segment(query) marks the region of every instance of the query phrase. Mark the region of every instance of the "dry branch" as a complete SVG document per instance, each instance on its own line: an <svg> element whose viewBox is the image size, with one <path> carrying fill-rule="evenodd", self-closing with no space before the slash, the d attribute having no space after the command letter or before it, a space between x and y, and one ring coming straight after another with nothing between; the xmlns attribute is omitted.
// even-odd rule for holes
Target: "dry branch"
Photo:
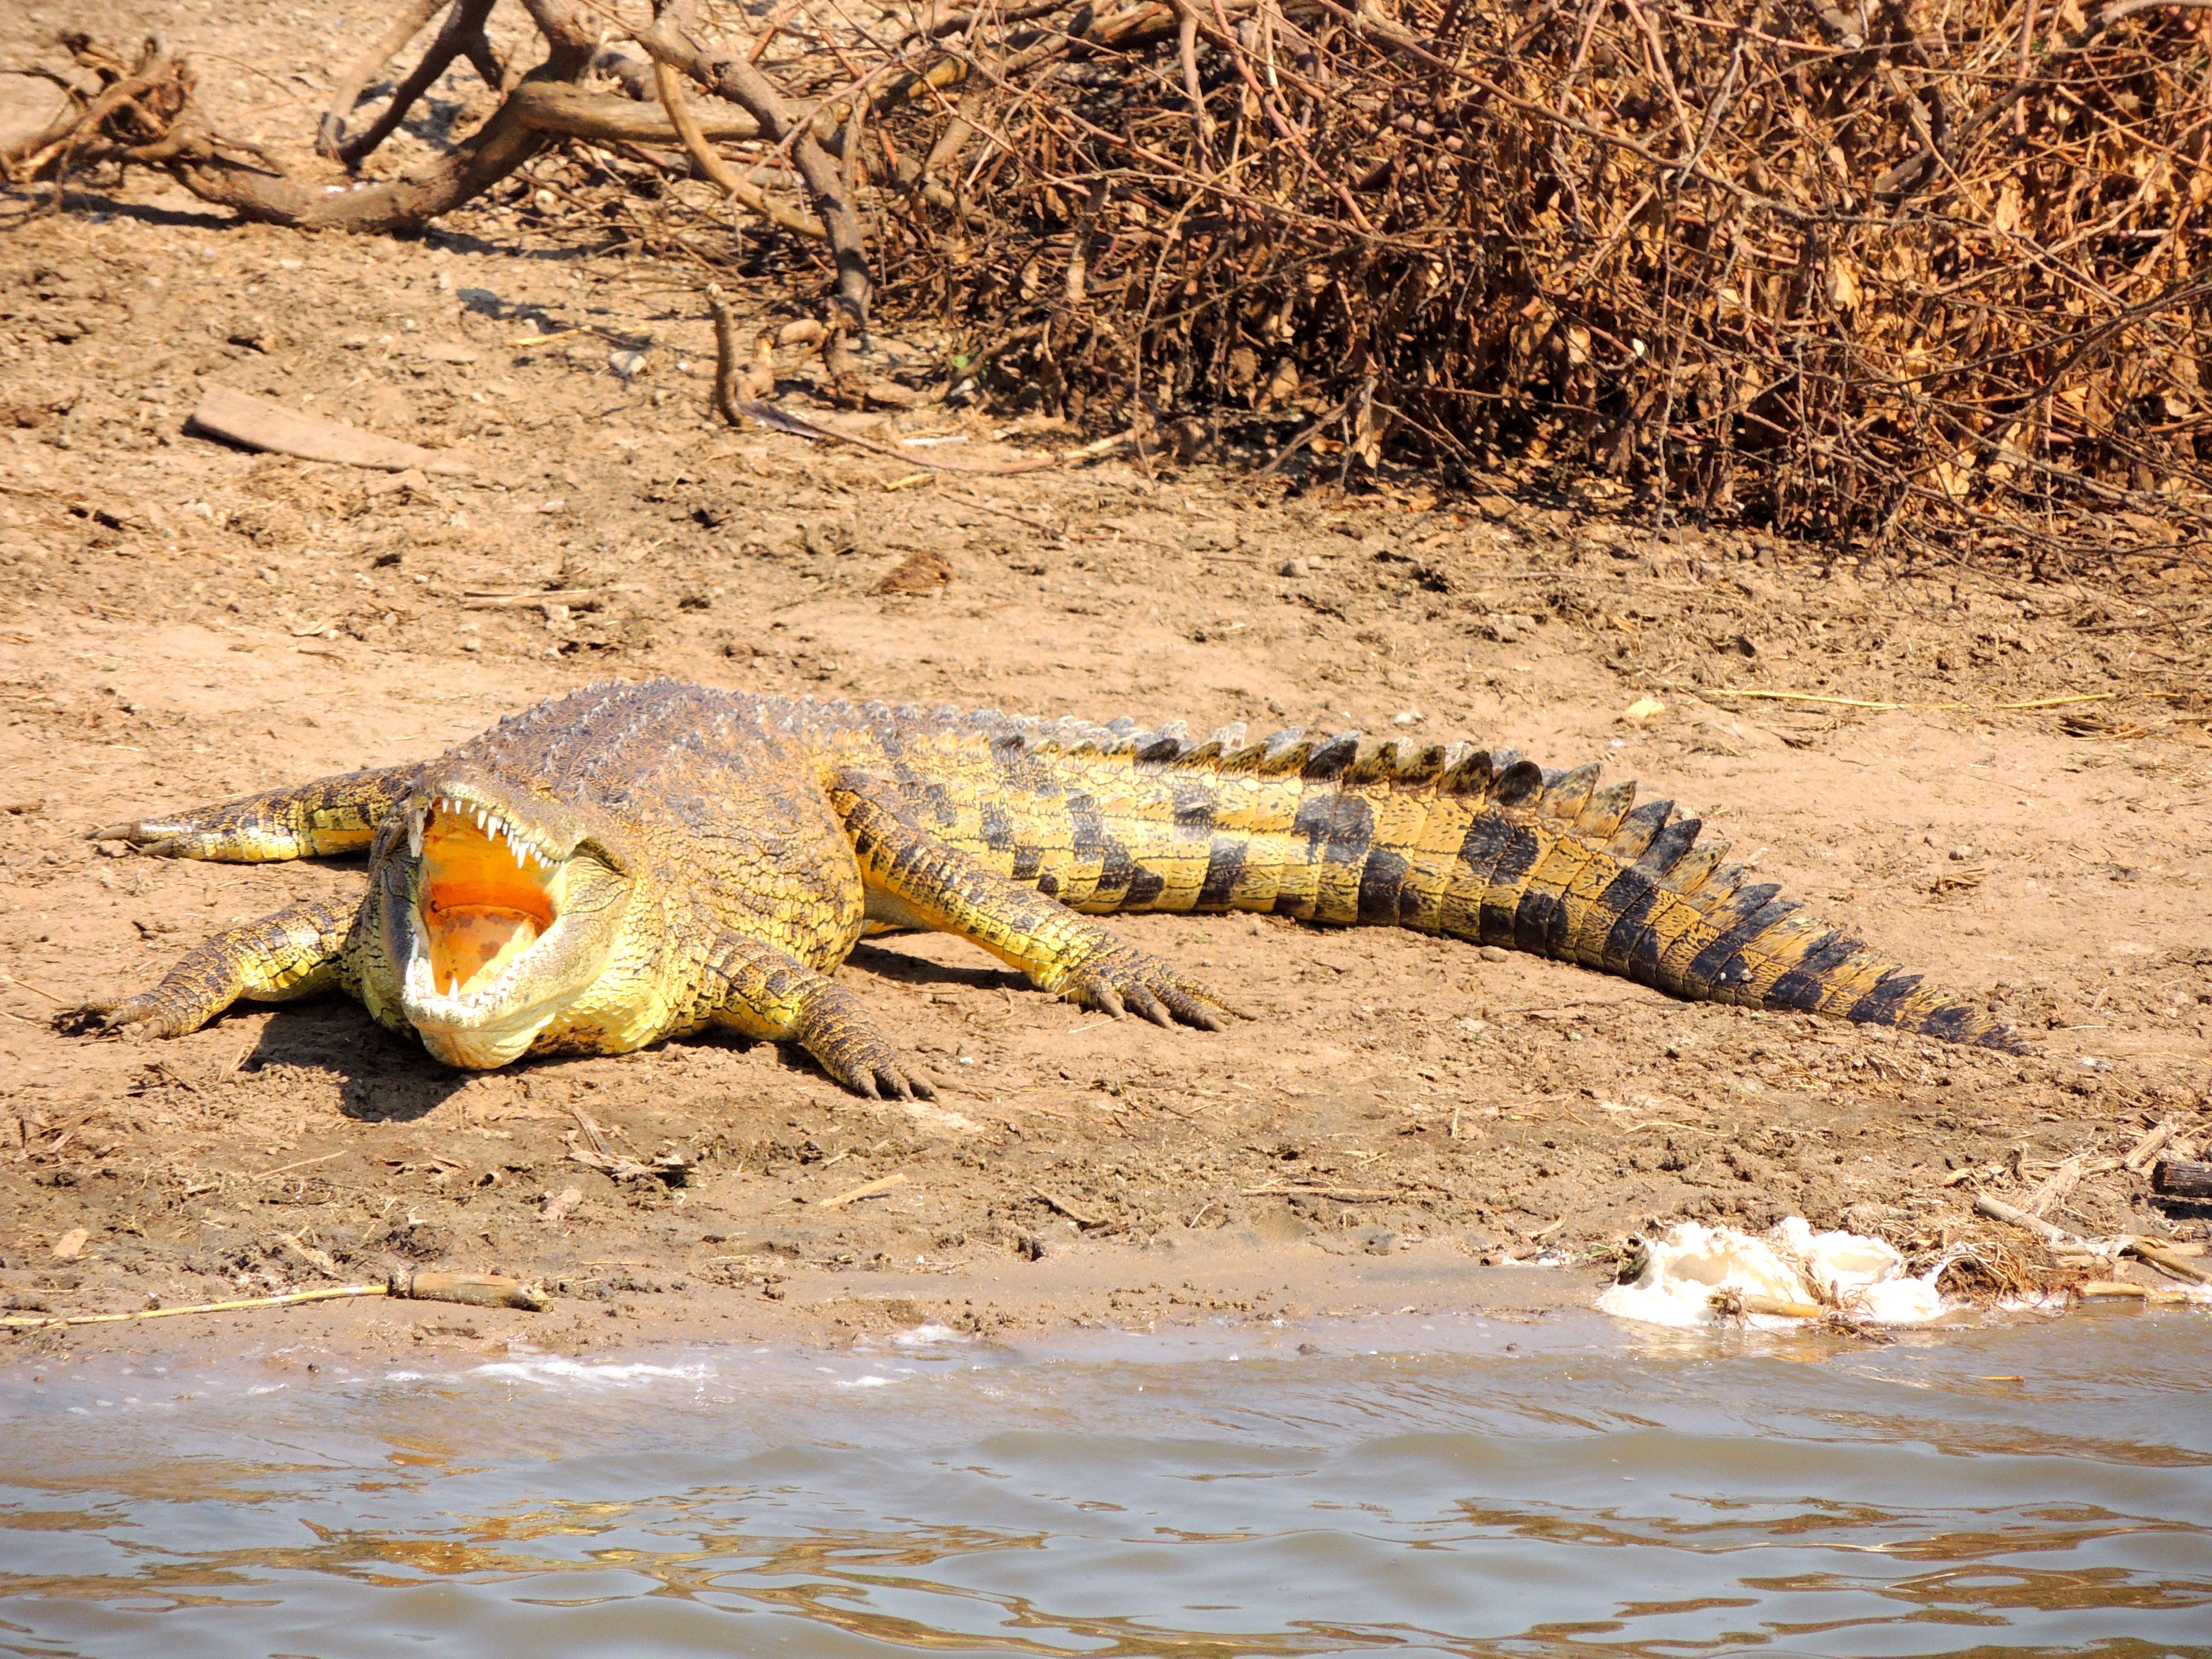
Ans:
<svg viewBox="0 0 2212 1659"><path fill-rule="evenodd" d="M416 229L492 186L574 126L569 106L544 97L574 53L557 50L472 134L447 155L400 178L333 189L327 180L290 173L256 148L226 139L209 129L190 102L195 71L152 40L129 66L80 37L71 42L79 63L100 76L105 90L90 100L74 97L70 111L55 128L0 154L0 176L19 183L63 179L73 169L111 162L160 167L201 199L232 209L246 219L303 228L375 233Z"/></svg>
<svg viewBox="0 0 2212 1659"><path fill-rule="evenodd" d="M2198 1200L2212 1200L2212 1163L2198 1161L2162 1160L2154 1168L2153 1189L2162 1196Z"/></svg>
<svg viewBox="0 0 2212 1659"><path fill-rule="evenodd" d="M653 72L657 94L672 130L700 172L729 198L781 228L817 239L826 239L828 233L818 220L770 200L760 188L738 175L712 148L701 122L690 109L677 72L667 63L654 59ZM757 129L757 125L747 116L745 124Z"/></svg>
<svg viewBox="0 0 2212 1659"><path fill-rule="evenodd" d="M836 164L807 126L797 122L772 82L744 56L704 54L688 36L689 0L655 0L655 22L635 38L656 60L685 74L714 94L741 106L757 122L763 136L781 146L788 145L793 163L805 182L827 233L836 268L836 300L854 325L865 331L872 287L864 232L855 204Z"/></svg>
<svg viewBox="0 0 2212 1659"><path fill-rule="evenodd" d="M333 159L341 158L346 126L366 87L416 35L440 8L442 0L408 0L375 48L343 71L319 129L319 148Z"/></svg>
<svg viewBox="0 0 2212 1659"><path fill-rule="evenodd" d="M429 50L395 90L386 109L373 124L356 136L344 130L368 80L406 44L398 35L409 19L426 21L436 6L410 0L410 6L380 50L382 58L372 66L365 60L349 71L321 125L319 143L324 153L351 167L374 151L398 126L416 102L446 72L456 57L467 56L488 86L499 89L505 76L483 28L496 0L452 0L446 20ZM418 21L408 31L408 39L421 26Z"/></svg>
<svg viewBox="0 0 2212 1659"><path fill-rule="evenodd" d="M2204 14L2126 1L2044 33L2021 80L2019 0L1879 6L1854 16L1808 3L1681 9L1609 0L1476 9L1435 0L1350 8L1328 0L1182 0L1054 11L1044 26L954 44L988 94L957 112L987 148L944 213L893 216L878 259L904 272L896 302L1021 342L998 366L1057 413L1144 394L1157 414L1195 405L1335 418L1370 381L1374 428L1437 455L1571 477L1612 475L1648 500L1850 539L1931 536L2186 550L2212 532L2212 386L2203 374L2212 300L2203 212L2212 169ZM889 136L911 155L954 120L942 109L890 122Z"/></svg>

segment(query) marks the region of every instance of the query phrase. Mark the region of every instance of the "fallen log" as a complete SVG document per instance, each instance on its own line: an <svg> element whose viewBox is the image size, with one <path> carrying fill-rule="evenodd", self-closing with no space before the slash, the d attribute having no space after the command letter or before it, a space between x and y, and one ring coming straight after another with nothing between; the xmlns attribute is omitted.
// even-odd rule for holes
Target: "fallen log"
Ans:
<svg viewBox="0 0 2212 1659"><path fill-rule="evenodd" d="M2162 1196L2201 1200L2212 1200L2212 1162L2174 1160L2161 1160L2153 1167L2152 1185L2154 1192Z"/></svg>

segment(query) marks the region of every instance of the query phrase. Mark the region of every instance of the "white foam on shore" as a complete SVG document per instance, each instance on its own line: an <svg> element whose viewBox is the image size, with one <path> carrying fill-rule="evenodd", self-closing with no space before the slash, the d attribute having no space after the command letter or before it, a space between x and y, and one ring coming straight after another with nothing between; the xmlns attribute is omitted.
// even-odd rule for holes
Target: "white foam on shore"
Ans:
<svg viewBox="0 0 2212 1659"><path fill-rule="evenodd" d="M896 1346L905 1347L973 1342L973 1337L937 1322L930 1322L896 1333L890 1340Z"/></svg>
<svg viewBox="0 0 2212 1659"><path fill-rule="evenodd" d="M494 1362L470 1368L467 1376L526 1382L547 1386L577 1384L622 1387L663 1380L701 1382L714 1374L714 1367L703 1362L672 1366L635 1362L590 1362L555 1356Z"/></svg>
<svg viewBox="0 0 2212 1659"><path fill-rule="evenodd" d="M1944 1299L1929 1276L1910 1276L1898 1250L1882 1240L1840 1231L1815 1234L1803 1217L1791 1216L1758 1237L1730 1228L1681 1223L1647 1246L1645 1267L1634 1282L1609 1288L1597 1300L1598 1310L1613 1316L1678 1328L1712 1324L1723 1316L1713 1304L1716 1291L1787 1304L1835 1308L1848 1316L1877 1325L1912 1325L1930 1322L1957 1305ZM1788 1316L1753 1312L1747 1321L1763 1328L1785 1328L1803 1322Z"/></svg>

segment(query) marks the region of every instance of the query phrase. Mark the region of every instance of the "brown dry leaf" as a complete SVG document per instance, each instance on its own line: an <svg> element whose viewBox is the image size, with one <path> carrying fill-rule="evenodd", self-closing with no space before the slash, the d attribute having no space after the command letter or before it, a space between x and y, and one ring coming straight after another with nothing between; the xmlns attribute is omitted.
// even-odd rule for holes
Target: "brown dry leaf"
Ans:
<svg viewBox="0 0 2212 1659"><path fill-rule="evenodd" d="M951 566L940 554L925 549L910 553L878 582L874 591L880 595L920 597L940 592L951 581L954 573Z"/></svg>

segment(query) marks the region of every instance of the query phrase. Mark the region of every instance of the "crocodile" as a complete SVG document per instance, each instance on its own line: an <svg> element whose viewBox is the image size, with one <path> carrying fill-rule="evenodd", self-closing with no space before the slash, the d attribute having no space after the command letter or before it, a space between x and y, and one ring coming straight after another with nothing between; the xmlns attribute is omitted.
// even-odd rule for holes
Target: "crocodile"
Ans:
<svg viewBox="0 0 2212 1659"><path fill-rule="evenodd" d="M149 991L85 1003L88 1020L167 1036L194 1030L240 999L273 1002L340 988L453 1066L495 1068L527 1054L621 1053L712 1026L802 1046L836 1081L867 1097L929 1097L932 1086L833 974L864 934L916 928L959 933L1021 972L1040 990L1100 1012L1218 1030L1237 1009L1168 961L1129 945L1095 917L1121 912L1264 912L1324 925L1387 924L1579 963L1688 999L1827 1014L1990 1048L2017 1048L2009 1030L1778 896L1665 799L1638 804L1634 784L1601 785L1598 766L1550 770L1508 750L1287 730L1260 739L1233 725L1194 739L1187 728L758 696L665 680L595 685L543 703L428 763L363 771L90 832L159 855L245 862L367 853L367 893L356 905L307 899L202 943Z"/></svg>

